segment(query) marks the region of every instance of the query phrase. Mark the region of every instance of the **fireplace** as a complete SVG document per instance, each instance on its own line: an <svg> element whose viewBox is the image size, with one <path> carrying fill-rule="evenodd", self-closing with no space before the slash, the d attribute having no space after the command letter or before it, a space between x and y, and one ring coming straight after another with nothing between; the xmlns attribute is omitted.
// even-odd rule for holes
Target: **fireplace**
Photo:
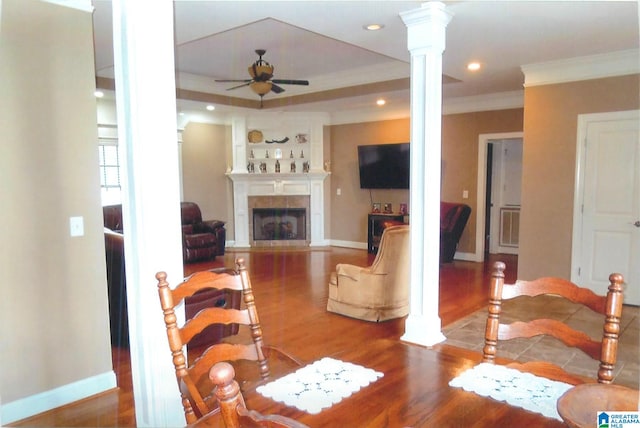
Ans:
<svg viewBox="0 0 640 428"><path fill-rule="evenodd" d="M309 196L303 195L287 196L281 195L272 196L248 196L249 230L249 235L251 246L309 246L310 239Z"/></svg>
<svg viewBox="0 0 640 428"><path fill-rule="evenodd" d="M253 208L253 239L256 241L300 240L304 242L306 239L306 208Z"/></svg>

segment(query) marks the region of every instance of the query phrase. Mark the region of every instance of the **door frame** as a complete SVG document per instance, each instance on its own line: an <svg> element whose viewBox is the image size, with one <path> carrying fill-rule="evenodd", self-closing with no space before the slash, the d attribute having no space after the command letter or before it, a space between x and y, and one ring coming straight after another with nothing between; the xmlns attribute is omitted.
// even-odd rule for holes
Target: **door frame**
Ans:
<svg viewBox="0 0 640 428"><path fill-rule="evenodd" d="M579 265L581 261L583 240L582 225L582 206L584 198L584 180L586 157L586 142L588 125L593 122L627 120L637 120L640 116L640 110L626 110L622 111L600 113L582 114L578 115L577 128L575 177L574 194L572 242L571 264L570 268L571 276L570 280L575 283L579 283Z"/></svg>
<svg viewBox="0 0 640 428"><path fill-rule="evenodd" d="M522 175L522 160L523 138L513 138L511 139L490 140L488 144L493 144L491 167L492 178L491 181L491 189L487 191L487 196L491 195L491 201L495 209L485 210L490 212L490 221L484 224L490 223L490 229L488 233L485 228L485 235L489 234L488 251L491 254L508 254L519 255L519 245L516 247L509 247L500 245L501 227L501 212L503 208L516 207L505 203L504 192L499 189L511 178L504 175L505 169L505 148L509 145L504 143L518 142L521 151L520 162L520 182ZM522 185L520 185L520 193L521 195ZM520 210L521 204L516 206ZM488 248L485 247L485 253Z"/></svg>
<svg viewBox="0 0 640 428"><path fill-rule="evenodd" d="M524 144L523 132L509 132L503 133L479 134L478 141L478 155L476 205L476 233L475 242L476 240L475 252L471 261L480 262L484 262L485 227L486 197L487 188L486 183L487 149L489 143L494 140L514 139L518 138L523 139Z"/></svg>

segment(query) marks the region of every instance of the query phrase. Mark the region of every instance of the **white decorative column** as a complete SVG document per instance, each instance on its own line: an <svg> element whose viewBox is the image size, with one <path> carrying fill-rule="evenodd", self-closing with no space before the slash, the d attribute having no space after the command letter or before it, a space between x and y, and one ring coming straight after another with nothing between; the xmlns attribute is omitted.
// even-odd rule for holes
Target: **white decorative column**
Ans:
<svg viewBox="0 0 640 428"><path fill-rule="evenodd" d="M441 115L442 93L442 56L445 46L445 29L452 16L441 2L427 2L419 9L402 13L401 17L408 29L408 48L411 54L411 167L410 190L411 250L410 286L410 312L405 324L405 331L402 340L427 346L442 342L445 338L441 331L441 321L438 313L439 307L439 241L441 162Z"/></svg>
<svg viewBox="0 0 640 428"><path fill-rule="evenodd" d="M179 283L183 277L179 204L180 200L178 154L176 147L176 110L174 69L173 4L171 0L154 1L153 6L153 18L149 18L150 2L113 0L114 57L119 141L123 173L123 212L131 365L137 427L185 426L185 420L158 297L155 272L165 270L172 285Z"/></svg>

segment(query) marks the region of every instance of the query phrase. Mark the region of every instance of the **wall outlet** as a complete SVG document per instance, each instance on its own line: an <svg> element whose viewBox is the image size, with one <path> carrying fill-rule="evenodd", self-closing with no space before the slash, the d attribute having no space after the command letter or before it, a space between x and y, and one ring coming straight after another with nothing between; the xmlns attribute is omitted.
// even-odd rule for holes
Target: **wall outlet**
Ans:
<svg viewBox="0 0 640 428"><path fill-rule="evenodd" d="M463 199L468 199L469 195L469 194L468 190L463 190L463 194L462 195Z"/></svg>
<svg viewBox="0 0 640 428"><path fill-rule="evenodd" d="M337 188L336 191L336 195L339 196L341 195L341 188Z"/></svg>
<svg viewBox="0 0 640 428"><path fill-rule="evenodd" d="M73 237L83 236L84 232L83 217L79 216L80 217L70 217L69 223L70 229L70 236Z"/></svg>

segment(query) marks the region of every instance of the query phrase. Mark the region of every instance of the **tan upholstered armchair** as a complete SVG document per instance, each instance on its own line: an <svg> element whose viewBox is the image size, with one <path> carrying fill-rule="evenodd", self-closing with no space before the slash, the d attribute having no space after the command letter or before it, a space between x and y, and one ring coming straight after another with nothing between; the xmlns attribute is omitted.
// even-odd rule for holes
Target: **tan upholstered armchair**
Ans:
<svg viewBox="0 0 640 428"><path fill-rule="evenodd" d="M377 322L401 317L407 315L409 310L409 225L390 226L384 230L377 255L371 267L362 267L346 264L338 264L330 279L329 288L328 311L364 320Z"/></svg>

